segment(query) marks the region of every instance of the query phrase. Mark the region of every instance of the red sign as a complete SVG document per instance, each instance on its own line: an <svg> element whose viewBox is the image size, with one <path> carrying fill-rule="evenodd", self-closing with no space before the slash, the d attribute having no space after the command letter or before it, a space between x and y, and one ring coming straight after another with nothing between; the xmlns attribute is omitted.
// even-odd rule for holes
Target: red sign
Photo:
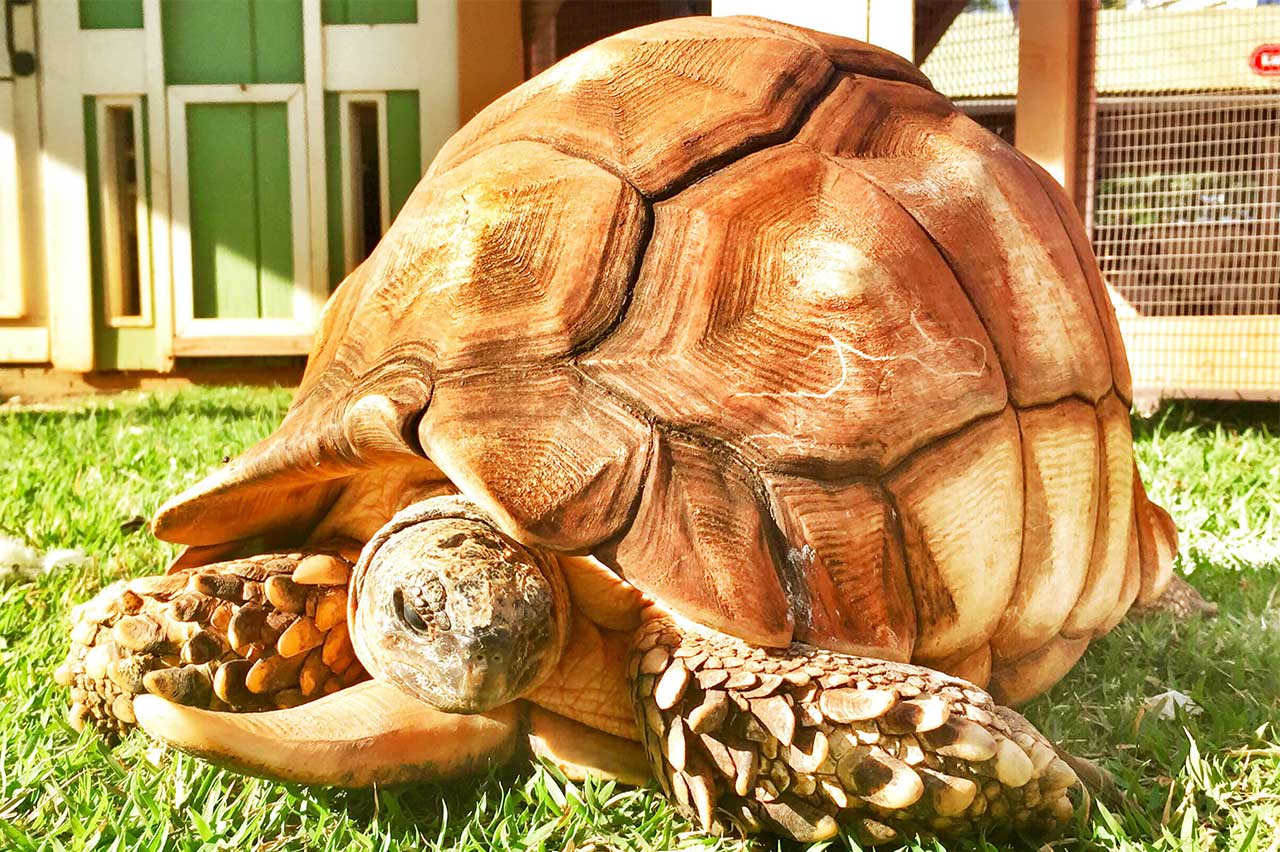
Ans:
<svg viewBox="0 0 1280 852"><path fill-rule="evenodd" d="M1250 65L1255 74L1270 76L1280 76L1280 44L1268 44L1257 46L1250 56Z"/></svg>

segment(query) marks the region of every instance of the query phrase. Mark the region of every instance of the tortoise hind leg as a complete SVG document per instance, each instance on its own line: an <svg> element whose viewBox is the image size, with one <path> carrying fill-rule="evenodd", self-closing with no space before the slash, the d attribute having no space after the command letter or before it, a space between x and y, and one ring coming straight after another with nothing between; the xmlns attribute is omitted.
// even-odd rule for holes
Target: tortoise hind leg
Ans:
<svg viewBox="0 0 1280 852"><path fill-rule="evenodd" d="M643 741L659 781L667 793L706 828L733 824L748 832L767 827L806 842L830 838L844 825L865 842L883 842L917 832L952 836L1013 829L1044 833L1064 825L1075 811L1069 794L1080 787L1078 777L1044 737L1016 712L996 705L988 694L966 682L921 667L830 652L797 644L788 649L763 649L662 616L649 619L637 633L629 668Z"/></svg>
<svg viewBox="0 0 1280 852"><path fill-rule="evenodd" d="M308 547L304 552L272 553L113 584L73 610L70 652L54 678L71 689L70 723L78 730L89 724L104 733L121 734L135 723L132 700L150 692L182 705L221 710L262 710L292 707L368 678L353 651L346 629L346 585L355 548Z"/></svg>

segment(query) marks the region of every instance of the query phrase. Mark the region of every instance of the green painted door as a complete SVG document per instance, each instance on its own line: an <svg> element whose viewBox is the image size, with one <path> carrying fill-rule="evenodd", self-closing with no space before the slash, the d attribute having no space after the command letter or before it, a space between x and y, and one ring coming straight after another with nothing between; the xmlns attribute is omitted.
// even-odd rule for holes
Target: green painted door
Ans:
<svg viewBox="0 0 1280 852"><path fill-rule="evenodd" d="M283 103L191 103L187 105L187 141L194 317L199 318L288 318L293 316L294 276L287 106Z"/></svg>

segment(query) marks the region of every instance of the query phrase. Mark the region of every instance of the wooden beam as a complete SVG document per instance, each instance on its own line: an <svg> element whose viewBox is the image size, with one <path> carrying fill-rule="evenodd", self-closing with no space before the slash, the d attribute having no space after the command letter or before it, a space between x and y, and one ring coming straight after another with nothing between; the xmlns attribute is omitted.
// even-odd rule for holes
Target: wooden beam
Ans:
<svg viewBox="0 0 1280 852"><path fill-rule="evenodd" d="M555 19L564 0L522 0L522 27L524 76L530 79L556 62Z"/></svg>
<svg viewBox="0 0 1280 852"><path fill-rule="evenodd" d="M51 358L55 368L88 371L95 366L92 280L89 251L88 189L85 174L85 138L80 68L78 6L68 3L42 4L39 30L41 71L39 75L43 146L41 168L44 239L44 263L50 327Z"/></svg>
<svg viewBox="0 0 1280 852"><path fill-rule="evenodd" d="M1079 78L1081 18L1086 9L1080 0L1041 0L1019 4L1019 61L1015 145L1045 168L1070 193L1074 193L1078 134L1077 121L1083 114Z"/></svg>
<svg viewBox="0 0 1280 852"><path fill-rule="evenodd" d="M915 0L913 52L913 62L918 66L924 62L957 17L967 4L968 0Z"/></svg>
<svg viewBox="0 0 1280 852"><path fill-rule="evenodd" d="M1140 317L1120 315L1119 321L1132 372L1135 395L1159 398L1199 398L1280 400L1280 315L1225 316Z"/></svg>
<svg viewBox="0 0 1280 852"><path fill-rule="evenodd" d="M459 75L458 38L459 9L468 0L417 0L417 25L419 32L418 66L420 163L424 170L444 144L459 127Z"/></svg>
<svg viewBox="0 0 1280 852"><path fill-rule="evenodd" d="M458 4L458 50L459 124L464 124L483 108L524 80L523 41L521 7L519 0L490 0L490 2L463 2Z"/></svg>
<svg viewBox="0 0 1280 852"><path fill-rule="evenodd" d="M120 371L84 373L73 371L62 371L45 367L0 367L0 401L8 407L35 406L51 404L65 405L72 398L132 391L170 391L197 386L242 385L296 387L300 380L303 370L301 359L260 359L238 359L234 366L215 365L184 365L170 372L148 371Z"/></svg>

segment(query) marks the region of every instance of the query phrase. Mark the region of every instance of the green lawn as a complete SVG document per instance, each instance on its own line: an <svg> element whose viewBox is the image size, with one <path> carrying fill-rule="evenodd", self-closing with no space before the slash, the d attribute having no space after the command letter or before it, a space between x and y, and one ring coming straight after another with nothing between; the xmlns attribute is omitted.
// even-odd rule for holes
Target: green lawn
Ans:
<svg viewBox="0 0 1280 852"><path fill-rule="evenodd" d="M90 734L78 735L64 722L66 695L50 678L65 651L67 610L116 577L157 571L171 553L140 524L164 499L271 429L289 404L286 392L215 388L159 397L123 396L47 410L0 410L0 453L8 477L0 489L0 535L17 537L36 549L83 548L91 563L0 586L0 758L0 849L227 849L292 850L748 848L745 843L712 839L694 831L654 794L602 785L567 785L542 768L517 767L505 775L451 787L349 792L281 785L226 774L191 758L154 748L138 733L111 750ZM1054 849L1280 849L1280 432L1278 407L1174 406L1149 421L1135 423L1141 466L1154 498L1172 511L1183 533L1182 569L1223 611L1216 620L1177 624L1163 617L1123 625L1093 648L1069 678L1025 711L1051 738L1110 767L1130 800L1116 813L1100 813ZM1189 694L1204 713L1165 721L1138 712L1143 698L1172 689Z"/></svg>

